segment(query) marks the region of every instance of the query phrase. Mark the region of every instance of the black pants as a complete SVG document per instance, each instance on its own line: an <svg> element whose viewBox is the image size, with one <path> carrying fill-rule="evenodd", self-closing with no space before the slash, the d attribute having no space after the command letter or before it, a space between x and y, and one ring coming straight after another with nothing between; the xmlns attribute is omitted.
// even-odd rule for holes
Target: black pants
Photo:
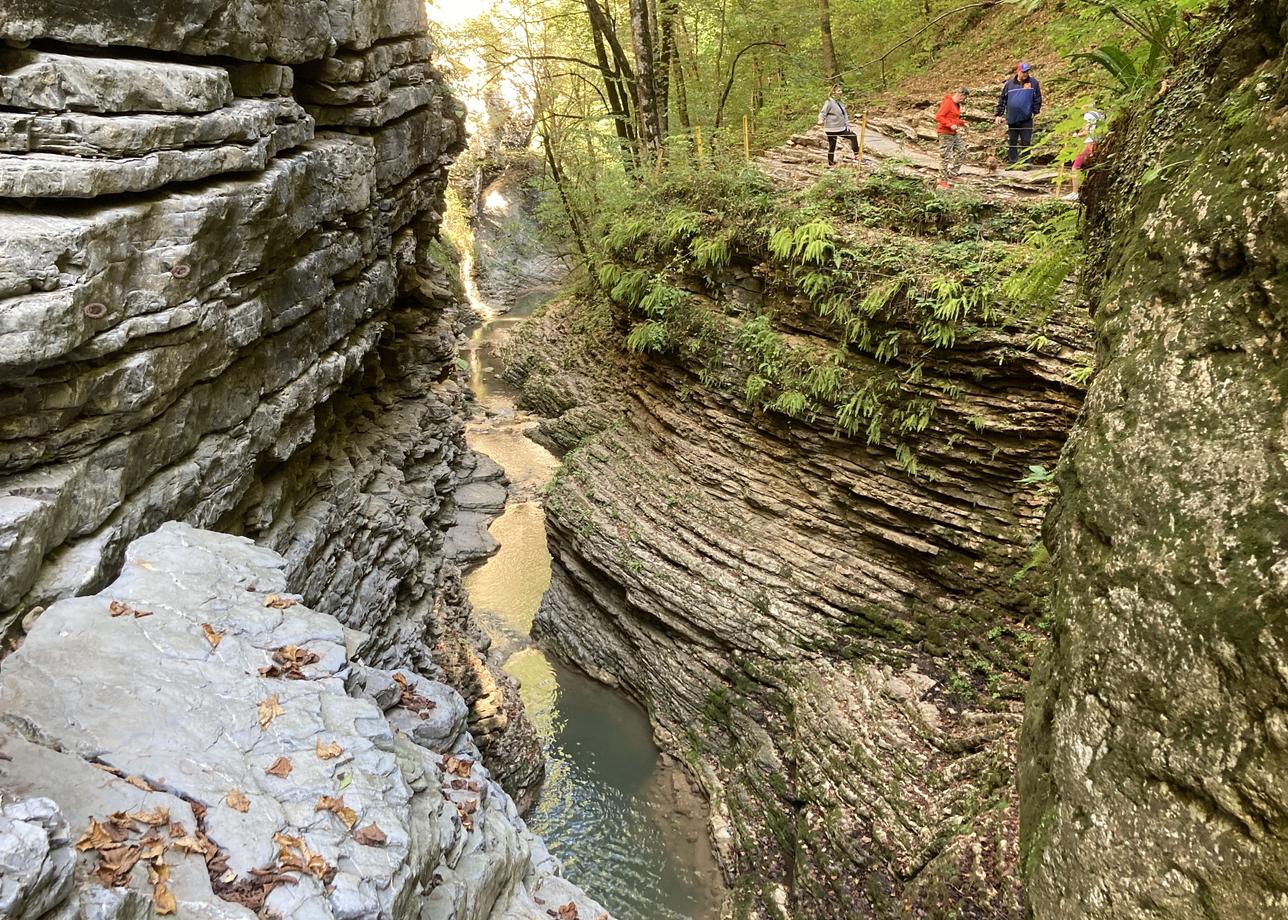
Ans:
<svg viewBox="0 0 1288 920"><path fill-rule="evenodd" d="M828 161L829 165L833 165L835 161L835 154L838 138L849 138L853 153L857 156L859 148L858 143L858 139L853 130L849 129L843 131L837 132L827 131L828 140Z"/></svg>
<svg viewBox="0 0 1288 920"><path fill-rule="evenodd" d="M1015 164L1023 157L1027 163L1027 154L1032 142L1033 126L1030 122L1026 124L1009 126L1008 139L1008 160L1010 164Z"/></svg>

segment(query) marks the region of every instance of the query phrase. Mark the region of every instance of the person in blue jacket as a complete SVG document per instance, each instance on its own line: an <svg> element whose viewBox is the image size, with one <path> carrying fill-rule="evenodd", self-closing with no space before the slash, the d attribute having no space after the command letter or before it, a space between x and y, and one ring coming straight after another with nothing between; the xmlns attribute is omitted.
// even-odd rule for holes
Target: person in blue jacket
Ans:
<svg viewBox="0 0 1288 920"><path fill-rule="evenodd" d="M1042 104L1041 90L1038 81L1030 72L1030 64L1021 61L1013 75L1004 83L996 109L996 124L1001 125L1004 117L1008 130L1008 162L1013 165L1024 158L1027 163L1027 151L1031 147L1034 117L1040 113Z"/></svg>

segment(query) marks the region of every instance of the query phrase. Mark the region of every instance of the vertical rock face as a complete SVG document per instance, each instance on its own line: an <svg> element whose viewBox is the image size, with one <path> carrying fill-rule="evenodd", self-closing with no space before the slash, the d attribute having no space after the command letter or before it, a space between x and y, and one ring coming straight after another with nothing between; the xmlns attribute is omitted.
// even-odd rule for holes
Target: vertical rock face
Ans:
<svg viewBox="0 0 1288 920"><path fill-rule="evenodd" d="M0 51L0 459L0 622L11 637L50 602L100 589L118 570L128 543L170 519L250 535L285 556L291 582L312 606L367 634L362 654L371 663L409 665L489 696L481 713L507 752L496 771L517 794L540 779L539 747L504 676L493 674L474 651L478 640L444 536L455 518L453 492L475 462L463 445L463 391L456 365L457 314L438 232L447 165L463 140L460 111L433 69L422 5L414 0L150 3L24 3L0 13L0 39L19 46Z"/></svg>
<svg viewBox="0 0 1288 920"><path fill-rule="evenodd" d="M1029 466L1053 464L1081 398L1068 372L1086 359L1090 323L1071 304L1045 320L1046 346L1032 347L1021 327L972 328L956 346L928 356L919 371L945 394L918 445L921 474L905 471L894 448L846 435L827 412L789 415L750 408L741 386L715 383L739 357L739 322L766 314L802 348L831 349L842 335L763 262L754 245L735 236L727 268L694 265L685 246L660 254L673 282L713 314L715 370L680 347L641 357L626 353L621 309L600 303L553 304L507 357L531 404L556 417L543 425L547 442L570 451L546 499L553 578L533 629L564 657L645 702L664 744L696 767L712 799L714 842L734 881L732 916L798 918L1021 916L1013 763L1029 654L1040 634L1043 612L1023 575L1046 503L1044 493L1018 484ZM943 252L893 221L854 236L899 267L931 262ZM1009 228L1025 219L1019 208L995 222ZM842 290L857 303L871 291L856 284ZM910 346L892 364L924 360Z"/></svg>
<svg viewBox="0 0 1288 920"><path fill-rule="evenodd" d="M1165 94L1118 126L1110 155L1091 189L1093 229L1106 243L1095 311L1102 363L1061 464L1061 495L1046 530L1054 561L1054 640L1035 680L1023 740L1022 782L1024 865L1034 912L1039 918L1122 920L1288 916L1288 510L1288 64L1284 51L1288 6L1280 0L1232 4L1199 61L1174 75Z"/></svg>

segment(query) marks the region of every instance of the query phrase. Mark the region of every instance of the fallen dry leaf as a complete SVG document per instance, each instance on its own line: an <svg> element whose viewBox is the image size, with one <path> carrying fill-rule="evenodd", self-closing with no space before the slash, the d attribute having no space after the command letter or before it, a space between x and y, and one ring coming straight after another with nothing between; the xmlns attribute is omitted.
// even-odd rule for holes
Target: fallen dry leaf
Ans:
<svg viewBox="0 0 1288 920"><path fill-rule="evenodd" d="M177 909L177 904L175 896L173 895L166 884L162 883L158 883L154 888L154 899L157 916L165 916L174 914Z"/></svg>
<svg viewBox="0 0 1288 920"><path fill-rule="evenodd" d="M150 792L155 791L151 785L147 783L144 779L136 775L125 776L125 782L142 790Z"/></svg>
<svg viewBox="0 0 1288 920"><path fill-rule="evenodd" d="M137 811L128 813L128 817L132 820L153 827L157 827L170 824L170 814L168 809L162 807L158 807L148 812Z"/></svg>
<svg viewBox="0 0 1288 920"><path fill-rule="evenodd" d="M436 708L436 703L416 692L411 682L400 672L395 672L393 678L400 688L401 694L399 705L421 715L422 718L427 718L430 711Z"/></svg>
<svg viewBox="0 0 1288 920"><path fill-rule="evenodd" d="M186 830L182 824L178 822L172 822L169 827L169 834L172 839L176 839L185 837L187 833Z"/></svg>
<svg viewBox="0 0 1288 920"><path fill-rule="evenodd" d="M285 778L289 776L293 767L291 762L286 756L280 756L275 760L271 766L266 769L266 774L281 778Z"/></svg>
<svg viewBox="0 0 1288 920"><path fill-rule="evenodd" d="M452 755L449 755L444 762L444 767L447 772L463 778L469 777L473 763L472 761Z"/></svg>
<svg viewBox="0 0 1288 920"><path fill-rule="evenodd" d="M118 601L111 601L109 607L110 613L113 618L130 615L136 618L148 617L152 615L152 611L144 611L133 608L128 605Z"/></svg>
<svg viewBox="0 0 1288 920"><path fill-rule="evenodd" d="M334 797L322 795L315 807L315 811L329 811L338 816L348 829L352 830L357 820L356 812L345 805L342 795Z"/></svg>
<svg viewBox="0 0 1288 920"><path fill-rule="evenodd" d="M92 849L99 850L112 845L116 842L108 833L105 827L95 819L91 817L89 827L77 842L76 847L79 851L84 852Z"/></svg>
<svg viewBox="0 0 1288 920"><path fill-rule="evenodd" d="M205 637L213 650L217 649L223 637L223 633L217 631L208 623L202 623L202 630Z"/></svg>
<svg viewBox="0 0 1288 920"><path fill-rule="evenodd" d="M141 851L140 856L142 859L155 861L163 859L164 853L166 846L165 842L159 838L155 837L148 837L141 841Z"/></svg>
<svg viewBox="0 0 1288 920"><path fill-rule="evenodd" d="M337 742L331 741L324 745L320 738L316 741L316 754L319 759L326 760L334 759L340 757L343 752Z"/></svg>
<svg viewBox="0 0 1288 920"><path fill-rule="evenodd" d="M355 834L355 840L360 844L366 846L384 846L387 842L387 836L379 826L374 823L358 830Z"/></svg>
<svg viewBox="0 0 1288 920"><path fill-rule="evenodd" d="M207 854L207 845L200 840L190 835L184 835L172 840L171 847L190 853L205 855Z"/></svg>
<svg viewBox="0 0 1288 920"><path fill-rule="evenodd" d="M277 609L287 609L296 605L298 601L275 594L269 594L265 601L265 607Z"/></svg>
<svg viewBox="0 0 1288 920"><path fill-rule="evenodd" d="M274 663L259 670L261 676L269 678L280 678L296 680L308 679L302 668L320 661L320 656L316 653L295 645L289 645L273 650L271 657Z"/></svg>
<svg viewBox="0 0 1288 920"><path fill-rule="evenodd" d="M569 902L560 906L558 910L558 920L578 920L578 909L574 902Z"/></svg>
<svg viewBox="0 0 1288 920"><path fill-rule="evenodd" d="M268 726L276 717L285 713L285 711L281 705L277 695L272 695L261 701L258 706L258 719L261 729L265 730Z"/></svg>
<svg viewBox="0 0 1288 920"><path fill-rule="evenodd" d="M250 805L250 801L242 791L238 789L231 789L227 795L225 800L228 806L239 812L244 813L248 812Z"/></svg>
<svg viewBox="0 0 1288 920"><path fill-rule="evenodd" d="M329 865L321 855L311 851L301 838L278 833L274 835L274 840L279 846L279 860L282 869L312 875L327 884L332 881L337 871L335 867Z"/></svg>

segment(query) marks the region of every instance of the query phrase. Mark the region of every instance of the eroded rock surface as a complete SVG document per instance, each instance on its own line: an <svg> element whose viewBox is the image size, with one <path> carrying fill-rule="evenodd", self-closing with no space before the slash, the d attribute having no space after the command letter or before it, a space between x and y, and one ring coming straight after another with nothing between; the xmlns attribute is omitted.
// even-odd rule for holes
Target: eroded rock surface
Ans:
<svg viewBox="0 0 1288 920"><path fill-rule="evenodd" d="M0 624L13 641L51 602L100 590L115 574L131 541L169 520L249 535L284 555L292 586L314 607L367 634L363 652L371 663L410 665L452 681L494 730L479 737L496 773L520 797L540 778L539 742L520 710L512 682L482 659L447 532L456 524L455 490L475 466L462 436L465 395L455 353L462 327L447 249L437 240L447 168L462 142L461 110L431 64L433 48L420 2L356 0L271 3L216 0L210 3L23 4L0 15L0 39L33 46L4 50L0 72L0 427ZM490 505L471 493L469 514L482 521Z"/></svg>
<svg viewBox="0 0 1288 920"><path fill-rule="evenodd" d="M65 916L134 917L173 895L176 917L250 920L260 910L291 918L418 918L422 920L536 920L571 902L581 917L607 917L602 908L559 877L559 867L518 816L514 803L482 766L466 725L467 707L456 690L404 668L384 670L357 663L351 652L362 640L329 615L309 610L287 594L287 561L248 540L171 523L132 544L120 576L99 595L59 601L45 612L0 675L4 727L0 734L0 786L9 802L0 812L0 897L9 917ZM141 859L105 887L100 866L131 845L144 851ZM130 830L123 840L95 838L91 822ZM310 854L306 871L289 864L300 853Z"/></svg>
<svg viewBox="0 0 1288 920"><path fill-rule="evenodd" d="M1116 123L1113 146L1091 189L1091 235L1105 242L1098 266L1095 316L1102 363L1061 464L1060 498L1045 528L1054 566L1054 635L1026 713L1022 789L1025 872L1035 915L1046 920L1212 920L1288 916L1288 416L1288 31L1288 4L1278 0L1228 4L1226 21L1211 25L1211 46L1172 79L1163 96Z"/></svg>
<svg viewBox="0 0 1288 920"><path fill-rule="evenodd" d="M1048 491L1019 483L1031 466L1052 467L1081 401L1071 370L1088 361L1089 322L1076 303L1066 302L1044 321L1045 344L1036 344L1020 325L971 328L954 347L924 355L909 333L892 367L916 360L936 397L934 417L917 441L918 473L910 474L893 444L844 434L834 414L753 410L737 372L749 317L766 315L793 345L826 353L841 336L754 247L735 236L728 268L695 266L687 247L662 248L648 272L671 271L667 282L691 298L692 335L671 340L661 354L632 355L622 341L640 316L602 302L555 304L520 337L509 364L530 405L554 417L543 424L543 441L568 452L546 502L554 575L534 628L544 643L585 670L644 702L665 745L697 769L712 799L712 839L735 884L728 906L736 917L1022 917L1014 751L1031 653L1043 635L1042 576L1030 566ZM891 269L936 263L954 233L951 224L916 233L911 216L856 229L838 245L863 247ZM1024 211L979 216L977 226L1016 226ZM858 304L871 290L839 279L834 289ZM705 336L709 363L688 347ZM652 237L626 250L651 251Z"/></svg>

